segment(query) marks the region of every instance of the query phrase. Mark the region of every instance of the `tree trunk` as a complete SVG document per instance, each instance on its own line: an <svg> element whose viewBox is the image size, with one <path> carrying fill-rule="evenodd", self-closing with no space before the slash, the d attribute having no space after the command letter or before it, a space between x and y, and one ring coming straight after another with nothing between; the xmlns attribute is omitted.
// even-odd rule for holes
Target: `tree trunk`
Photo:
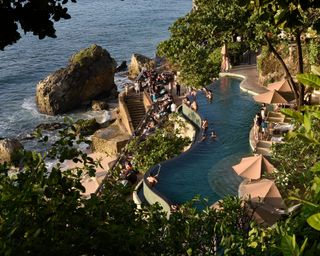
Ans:
<svg viewBox="0 0 320 256"><path fill-rule="evenodd" d="M291 74L287 66L284 61L280 55L273 46L267 35L265 37L268 44L268 46L271 51L279 61L283 68L285 72L286 76L287 79L292 91L294 92L295 97L298 108L300 108L299 95L299 89L295 83Z"/></svg>
<svg viewBox="0 0 320 256"><path fill-rule="evenodd" d="M301 41L301 37L300 39L301 34L302 33L298 32L296 34L296 40L298 56L298 73L302 73L301 74L304 72L303 59L302 48ZM304 103L305 86L303 84L299 83L298 82L299 94L299 106L303 105Z"/></svg>

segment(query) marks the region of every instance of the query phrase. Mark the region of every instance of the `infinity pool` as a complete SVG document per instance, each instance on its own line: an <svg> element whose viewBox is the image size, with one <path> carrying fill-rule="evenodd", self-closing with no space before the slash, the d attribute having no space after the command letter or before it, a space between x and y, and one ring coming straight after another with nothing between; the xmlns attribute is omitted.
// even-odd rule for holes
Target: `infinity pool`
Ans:
<svg viewBox="0 0 320 256"><path fill-rule="evenodd" d="M197 195L208 199L210 205L211 204L227 195L236 195L238 187L242 179L234 173L231 166L238 163L242 157L250 155L251 151L248 138L250 129L255 113L259 110L259 106L253 101L252 97L246 93L241 92L239 87L240 81L235 79L227 78L221 78L218 82L209 87L213 92L213 99L210 103L206 98L203 92L198 92L197 96L197 100L199 107L199 113L203 118L207 118L209 122L208 136L213 129L217 134L217 140L211 140L210 135L204 142L197 141L191 150L163 164L159 176L159 182L155 188L173 203L180 204L192 199Z"/></svg>

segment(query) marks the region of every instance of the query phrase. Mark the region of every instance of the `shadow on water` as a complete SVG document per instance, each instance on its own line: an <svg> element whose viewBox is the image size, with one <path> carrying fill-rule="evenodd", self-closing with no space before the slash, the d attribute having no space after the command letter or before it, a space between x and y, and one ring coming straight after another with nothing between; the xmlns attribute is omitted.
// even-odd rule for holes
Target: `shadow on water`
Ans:
<svg viewBox="0 0 320 256"><path fill-rule="evenodd" d="M193 199L197 194L202 198L207 198L209 205L227 195L236 195L238 187L242 179L234 173L231 166L238 163L242 157L250 155L251 151L248 137L253 118L259 107L253 100L251 96L246 93L241 92L239 86L240 81L228 78L223 78L219 81L210 87L214 95L213 101L211 103L207 101L203 92L197 93L197 100L199 107L199 112L202 118L207 118L209 122L209 126L207 139L202 142L197 141L191 150L166 163L163 164L156 189L162 194L173 202L180 204ZM217 139L212 140L209 135L213 129L217 134Z"/></svg>

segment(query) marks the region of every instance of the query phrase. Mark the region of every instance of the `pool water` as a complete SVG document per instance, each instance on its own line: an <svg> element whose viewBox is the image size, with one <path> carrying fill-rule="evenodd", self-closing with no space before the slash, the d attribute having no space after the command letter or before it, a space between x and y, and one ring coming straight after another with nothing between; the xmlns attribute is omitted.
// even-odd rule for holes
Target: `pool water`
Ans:
<svg viewBox="0 0 320 256"><path fill-rule="evenodd" d="M259 107L254 101L250 95L241 91L239 85L241 81L229 78L222 78L218 81L209 87L213 92L213 99L210 103L206 98L204 92L198 92L196 97L199 107L198 111L202 118L207 118L209 122L206 141L197 141L193 147L187 152L167 162L163 163L159 175L159 182L155 188L159 192L173 203L181 204L192 199L198 195L202 198L208 199L209 205L228 195L237 195L238 186L242 180L232 169L232 165L238 164L241 158L252 154L249 142L249 133L255 113L259 111ZM216 131L217 137L214 141L209 137L212 130Z"/></svg>

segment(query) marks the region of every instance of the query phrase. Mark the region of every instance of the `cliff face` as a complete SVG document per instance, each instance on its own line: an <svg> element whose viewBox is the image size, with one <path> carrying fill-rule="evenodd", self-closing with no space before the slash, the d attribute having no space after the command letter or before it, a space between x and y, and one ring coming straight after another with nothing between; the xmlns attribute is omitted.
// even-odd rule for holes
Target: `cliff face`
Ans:
<svg viewBox="0 0 320 256"><path fill-rule="evenodd" d="M273 82L281 80L285 77L285 72L282 66L277 58L272 54L268 51L266 47L264 47L261 53L257 58L259 77L259 84L266 85ZM281 55L289 70L293 75L297 74L298 70L298 59L296 47L294 44L288 46L284 45L278 46L277 50ZM303 59L304 59L304 68L307 73L310 69L310 65L308 55L305 55Z"/></svg>
<svg viewBox="0 0 320 256"><path fill-rule="evenodd" d="M106 97L112 90L116 90L116 87L114 83L114 75L117 64L107 51L101 47L93 44L92 46L77 53L71 57L68 66L65 68L58 70L43 80L38 83L36 91L36 101L39 111L46 114L53 115L64 113L80 106L85 102L89 101L98 97Z"/></svg>

